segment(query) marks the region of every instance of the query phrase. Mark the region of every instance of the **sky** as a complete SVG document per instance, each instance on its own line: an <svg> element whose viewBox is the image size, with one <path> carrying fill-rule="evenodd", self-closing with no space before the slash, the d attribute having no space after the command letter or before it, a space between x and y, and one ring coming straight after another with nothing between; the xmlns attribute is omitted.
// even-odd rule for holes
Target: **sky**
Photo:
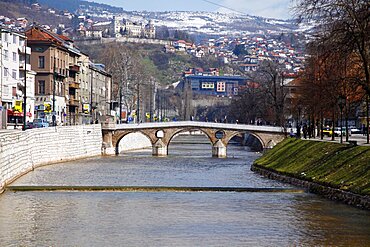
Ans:
<svg viewBox="0 0 370 247"><path fill-rule="evenodd" d="M149 11L170 11L174 10L187 11L233 12L235 10L246 14L258 16L281 19L287 19L292 18L291 5L292 0L88 0L92 1L109 4L113 6L121 7L127 10L136 10L140 11L144 10ZM228 8L220 7L224 6Z"/></svg>

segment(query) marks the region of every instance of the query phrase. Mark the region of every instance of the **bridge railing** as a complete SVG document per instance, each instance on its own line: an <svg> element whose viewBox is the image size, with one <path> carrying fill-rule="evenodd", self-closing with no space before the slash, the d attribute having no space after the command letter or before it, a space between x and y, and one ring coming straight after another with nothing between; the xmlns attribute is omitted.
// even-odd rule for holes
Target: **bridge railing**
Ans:
<svg viewBox="0 0 370 247"><path fill-rule="evenodd" d="M132 129L140 129L159 128L157 129L164 128L210 128L230 130L247 131L252 131L281 133L285 133L287 131L282 127L270 126L252 125L240 124L218 123L209 122L187 121L178 121L174 122L158 122L134 124L118 124L110 122L105 123L101 124L103 129L111 130L122 129L122 130L127 129L127 130Z"/></svg>

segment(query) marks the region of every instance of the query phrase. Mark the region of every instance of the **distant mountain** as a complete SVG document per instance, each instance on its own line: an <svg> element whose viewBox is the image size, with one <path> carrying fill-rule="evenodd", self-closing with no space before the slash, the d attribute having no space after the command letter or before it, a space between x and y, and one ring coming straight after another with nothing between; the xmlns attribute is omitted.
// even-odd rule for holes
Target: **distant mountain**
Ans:
<svg viewBox="0 0 370 247"><path fill-rule="evenodd" d="M268 32L289 32L297 29L297 25L292 21L279 20L246 15L230 13L201 12L179 11L172 11L170 12L133 12L131 18L136 18L140 17L147 20L150 19L154 21L155 25L160 26L162 25L170 28L184 30L193 33L202 33L220 35L224 35L246 33L244 34L253 33L257 33L261 31Z"/></svg>
<svg viewBox="0 0 370 247"><path fill-rule="evenodd" d="M36 1L42 5L57 9L62 11L67 10L72 13L89 16L95 21L106 21L113 18L113 16L122 16L132 21L145 23L149 20L152 20L156 26L165 26L172 30L176 29L185 31L192 34L201 35L213 35L217 36L224 35L252 34L259 33L281 33L292 32L302 30L293 20L281 20L248 15L244 15L235 13L226 13L183 11L150 12L146 11L126 11L122 8L112 6L83 0L10 0L19 2L30 3Z"/></svg>
<svg viewBox="0 0 370 247"><path fill-rule="evenodd" d="M81 7L86 7L86 9L98 9L101 11L107 11L113 13L118 13L123 11L123 9L118 7L111 6L106 4L103 4L81 0L62 0L58 1L54 0L37 0L38 3L49 6L49 7L61 10L67 10L73 13L77 12Z"/></svg>

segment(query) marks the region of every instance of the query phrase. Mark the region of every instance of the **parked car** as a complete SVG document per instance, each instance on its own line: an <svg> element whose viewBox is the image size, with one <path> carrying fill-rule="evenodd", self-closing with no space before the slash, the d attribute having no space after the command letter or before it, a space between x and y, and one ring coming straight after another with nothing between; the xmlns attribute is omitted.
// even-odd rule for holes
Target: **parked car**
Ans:
<svg viewBox="0 0 370 247"><path fill-rule="evenodd" d="M342 136L340 135L345 136L346 134L346 129L344 128L339 127L335 127L334 130L335 137L336 136Z"/></svg>
<svg viewBox="0 0 370 247"><path fill-rule="evenodd" d="M328 137L332 136L332 132L333 133L331 128L329 127L324 127L322 133L323 131L323 135L330 136Z"/></svg>
<svg viewBox="0 0 370 247"><path fill-rule="evenodd" d="M27 122L26 125L26 129L31 129L36 127L34 125L33 122Z"/></svg>
<svg viewBox="0 0 370 247"><path fill-rule="evenodd" d="M354 126L350 126L349 128L351 132L349 133L354 134L362 134L362 130Z"/></svg>
<svg viewBox="0 0 370 247"><path fill-rule="evenodd" d="M34 119L33 123L33 127L36 128L42 128L49 127L49 123L44 119L40 118L36 119Z"/></svg>

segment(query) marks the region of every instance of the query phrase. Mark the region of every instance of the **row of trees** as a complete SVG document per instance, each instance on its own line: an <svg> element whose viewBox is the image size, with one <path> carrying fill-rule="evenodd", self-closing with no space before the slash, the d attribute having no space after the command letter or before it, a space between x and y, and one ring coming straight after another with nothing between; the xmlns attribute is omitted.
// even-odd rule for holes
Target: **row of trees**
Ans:
<svg viewBox="0 0 370 247"><path fill-rule="evenodd" d="M162 90L165 86L159 81L160 75L157 74L156 65L146 52L134 48L138 47L125 44L113 43L102 47L100 54L96 54L99 58L106 66L107 71L112 74L114 83L113 88L113 93L112 98L117 101L119 110L121 108L120 116L122 116L122 109L126 110L127 114L131 113L131 116L136 118L136 121L144 122L148 121L163 120L170 112L173 113L177 109L181 109L181 102L175 94L174 90ZM164 63L163 66L169 61L166 55L160 61Z"/></svg>
<svg viewBox="0 0 370 247"><path fill-rule="evenodd" d="M284 82L284 73L278 65L271 61L264 61L252 78L256 82L258 82L258 87L250 86L242 97L234 101L230 114L244 122L251 123L257 118L262 118L269 122L282 126L286 123L286 116L298 118L304 114L305 118L312 124L325 124L324 119L330 119L333 126L339 117L340 110L343 110L345 120L356 115L356 111L370 95L369 68L370 45L369 41L370 33L369 21L370 15L370 2L365 0L299 0L295 9L300 21L316 25L310 34L310 41L306 48L307 55L306 68L297 80L300 86L290 90L296 97L288 96L289 91ZM341 100L345 100L344 105Z"/></svg>
<svg viewBox="0 0 370 247"><path fill-rule="evenodd" d="M367 101L370 94L369 68L370 46L369 38L370 36L370 5L369 1L363 0L303 0L298 3L296 9L302 22L313 22L317 25L307 49L309 56L306 65L305 71L301 78L302 87L300 100L295 103L303 106L312 119L318 119L321 126L325 124L324 119L331 118L333 128L335 124L335 119L340 119L343 110L345 120L355 117L356 109L361 109L360 105ZM362 114L365 118L364 110Z"/></svg>
<svg viewBox="0 0 370 247"><path fill-rule="evenodd" d="M286 86L283 69L279 63L273 61L265 60L260 65L257 71L248 75L252 79L252 81L243 92L240 97L234 99L231 105L229 115L233 120L237 120L242 123L246 123L255 124L258 120L265 124L271 124L280 126L284 126L286 121L285 117L287 112L286 101L288 94L288 89Z"/></svg>

